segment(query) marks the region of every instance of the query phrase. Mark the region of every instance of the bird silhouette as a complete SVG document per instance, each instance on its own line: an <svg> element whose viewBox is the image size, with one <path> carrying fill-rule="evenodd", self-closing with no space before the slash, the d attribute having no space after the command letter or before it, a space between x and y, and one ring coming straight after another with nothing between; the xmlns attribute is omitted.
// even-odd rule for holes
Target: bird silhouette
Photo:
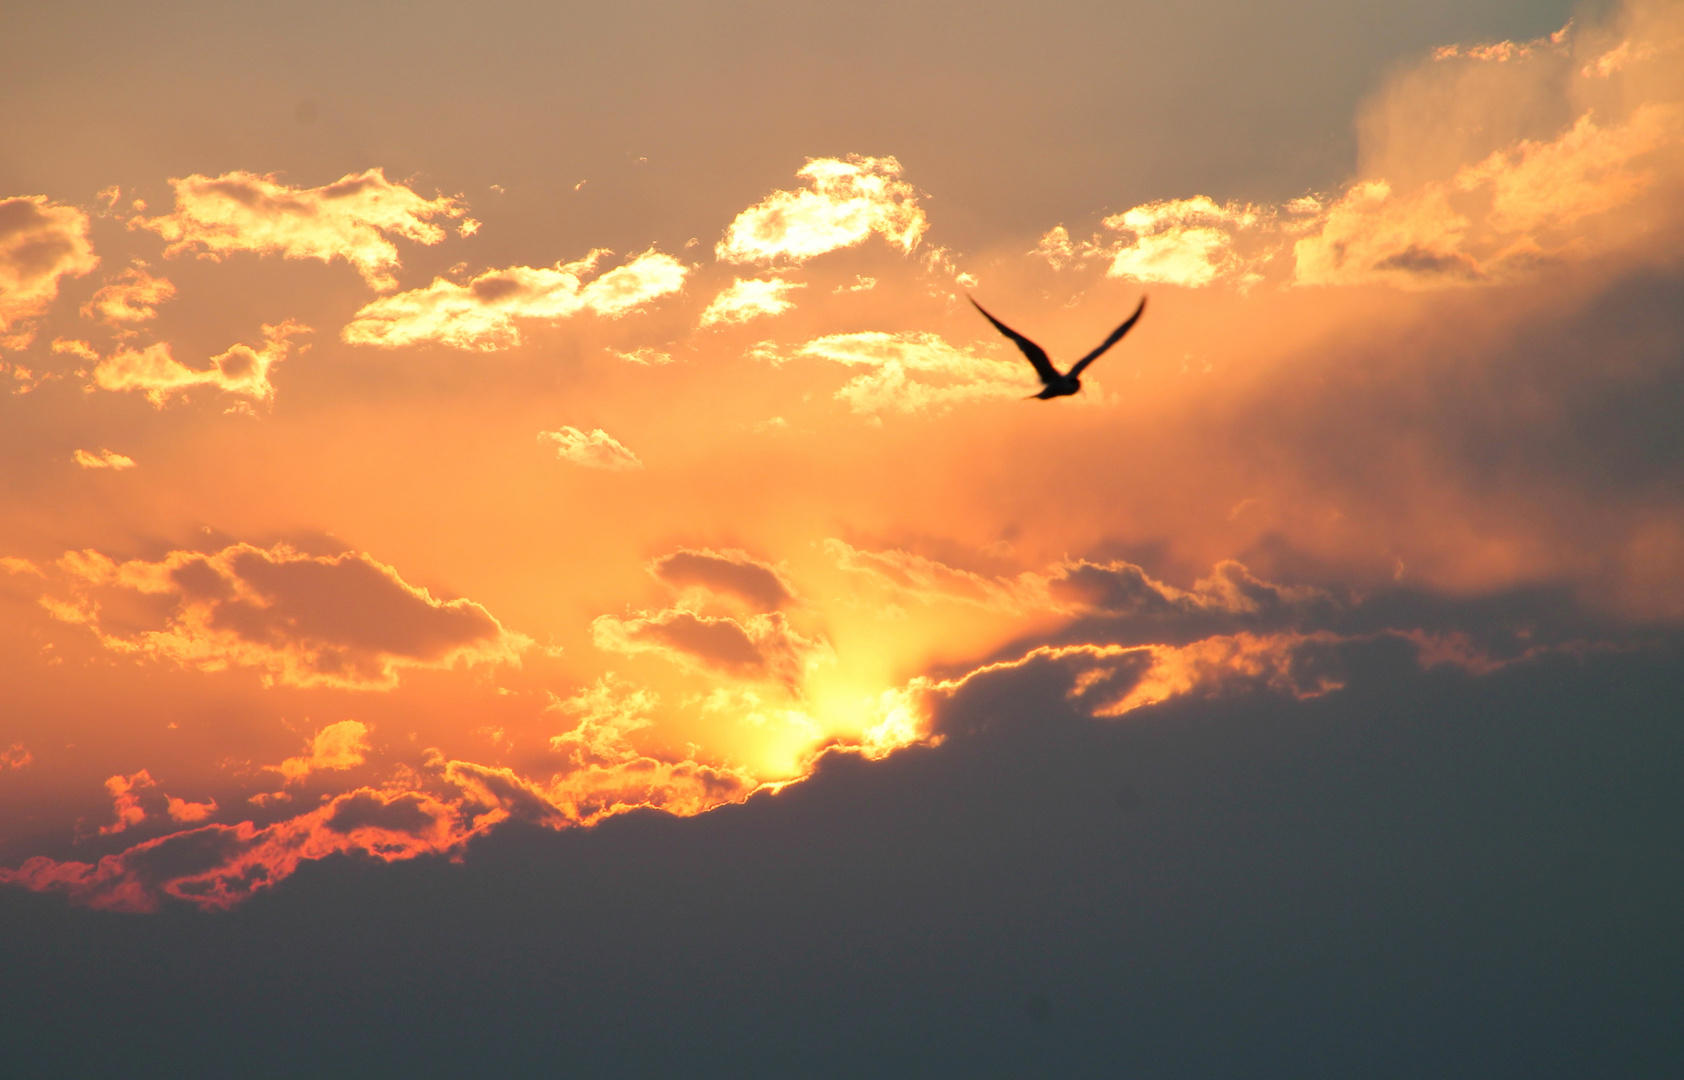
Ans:
<svg viewBox="0 0 1684 1080"><path fill-rule="evenodd" d="M1054 367L1045 351L1037 344L1004 324L971 298L972 303L1000 332L1013 341L1029 360L1043 384L1043 389L1032 397L1044 400L1077 393L1081 388L1080 373L1126 334L1140 318L1146 303L1144 296L1133 314L1119 326L1097 347L1074 364L1067 373L1061 373Z"/></svg>

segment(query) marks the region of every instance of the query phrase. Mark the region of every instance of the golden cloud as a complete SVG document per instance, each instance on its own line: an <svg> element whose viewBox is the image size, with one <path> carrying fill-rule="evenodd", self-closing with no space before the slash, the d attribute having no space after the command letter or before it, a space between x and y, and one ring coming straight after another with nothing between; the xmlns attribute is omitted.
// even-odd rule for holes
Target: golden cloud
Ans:
<svg viewBox="0 0 1684 1080"><path fill-rule="evenodd" d="M368 727L360 721L346 720L322 727L309 741L307 755L284 759L278 766L264 767L280 774L288 785L307 779L313 772L324 770L341 771L356 767L364 763L368 749Z"/></svg>
<svg viewBox="0 0 1684 1080"><path fill-rule="evenodd" d="M144 266L138 265L129 268L100 288L82 309L84 317L101 321L111 326L146 321L156 316L156 306L173 298L177 294L174 286L168 279L150 276Z"/></svg>
<svg viewBox="0 0 1684 1080"><path fill-rule="evenodd" d="M1193 288L1209 285L1220 279L1253 276L1249 263L1234 250L1234 233L1256 227L1261 217L1257 208L1232 204L1221 205L1202 195L1187 199L1151 202L1103 219L1104 228L1128 236L1107 247L1099 244L1095 251L1109 258L1107 276L1149 283L1161 283ZM1056 253L1058 238L1049 236L1041 242Z"/></svg>
<svg viewBox="0 0 1684 1080"><path fill-rule="evenodd" d="M633 452L600 428L587 433L571 426L564 426L557 431L540 432L539 437L556 443L558 457L577 465L610 470L633 470L643 468L643 463Z"/></svg>
<svg viewBox="0 0 1684 1080"><path fill-rule="evenodd" d="M237 543L211 555L179 550L154 563L141 560L119 563L94 550L67 553L57 564L73 592L69 600L43 596L42 604L61 620L84 624L112 651L154 658L205 671L245 667L261 670L265 684L385 690L396 685L401 668L514 663L531 641L502 627L483 607L465 599L441 601L402 580L395 570L364 554L317 557L302 555L283 545L267 550ZM111 630L103 605L138 596L155 598L152 615L131 627Z"/></svg>
<svg viewBox="0 0 1684 1080"><path fill-rule="evenodd" d="M397 287L393 272L402 264L389 235L428 245L442 242L446 231L429 219L462 217L466 208L454 197L423 198L407 186L388 181L379 167L315 188L294 188L277 182L274 176L235 171L214 178L198 175L170 180L175 194L175 212L161 217L132 219L131 226L155 232L167 241L166 257L196 250L202 258L219 259L234 252L277 253L289 259L346 260L373 289L385 290Z"/></svg>
<svg viewBox="0 0 1684 1080"><path fill-rule="evenodd" d="M0 198L0 349L22 349L33 339L33 329L20 325L44 313L58 295L60 280L67 276L82 276L92 271L99 263L88 238L89 216L78 208L54 204L44 196Z"/></svg>
<svg viewBox="0 0 1684 1080"><path fill-rule="evenodd" d="M940 411L962 403L1022 397L1035 388L1032 371L1026 363L996 360L950 345L938 335L925 332L860 332L819 337L797 348L794 355L828 360L864 371L847 382L835 395L859 413Z"/></svg>
<svg viewBox="0 0 1684 1080"><path fill-rule="evenodd" d="M722 324L739 324L759 317L779 314L795 306L788 296L794 290L807 287L802 283L791 282L779 278L763 279L738 279L718 294L701 315L698 326L705 328Z"/></svg>
<svg viewBox="0 0 1684 1080"><path fill-rule="evenodd" d="M110 391L140 390L153 405L162 408L171 397L203 386L263 402L271 399L276 391L268 376L273 366L288 357L291 336L311 332L309 327L289 320L275 325L266 324L262 327L263 345L259 348L239 343L211 359L211 368L193 369L174 359L169 342L159 342L138 351L125 347L100 361L92 371L93 384Z"/></svg>
<svg viewBox="0 0 1684 1080"><path fill-rule="evenodd" d="M915 249L928 225L913 187L900 179L901 167L894 157L865 157L853 155L844 160L826 158L812 159L796 174L810 186L802 191L777 191L736 217L715 249L718 259L734 262L769 262L783 260L799 263L825 253L859 244L875 234L907 253Z"/></svg>
<svg viewBox="0 0 1684 1080"><path fill-rule="evenodd" d="M438 277L431 285L376 300L362 308L341 333L345 342L391 348L420 343L437 343L463 349L494 351L519 344L518 319L554 321L589 313L616 319L682 289L688 270L682 262L671 256L651 250L586 282L607 251L598 248L577 261L548 268L515 267L484 272L463 285Z"/></svg>
<svg viewBox="0 0 1684 1080"><path fill-rule="evenodd" d="M143 822L148 817L138 794L139 789L153 787L155 783L147 770L143 769L131 775L115 775L105 780L105 787L112 798L115 821L99 829L100 835L110 835L118 833Z"/></svg>
<svg viewBox="0 0 1684 1080"><path fill-rule="evenodd" d="M127 456L105 449L96 454L79 448L73 452L72 459L79 466L86 469L108 469L119 471L136 467L136 462Z"/></svg>

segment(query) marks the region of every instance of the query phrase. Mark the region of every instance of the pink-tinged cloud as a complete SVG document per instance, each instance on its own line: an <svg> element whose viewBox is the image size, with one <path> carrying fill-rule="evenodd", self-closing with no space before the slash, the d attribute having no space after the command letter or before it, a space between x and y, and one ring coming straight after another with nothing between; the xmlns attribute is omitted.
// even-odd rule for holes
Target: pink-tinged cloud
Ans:
<svg viewBox="0 0 1684 1080"><path fill-rule="evenodd" d="M144 266L134 266L127 269L98 290L82 310L83 316L115 327L145 321L156 317L156 306L173 298L176 293L174 285L167 279L150 275Z"/></svg>
<svg viewBox="0 0 1684 1080"><path fill-rule="evenodd" d="M1024 362L995 360L949 344L937 334L925 332L888 333L872 331L829 335L812 340L794 350L794 356L832 361L858 371L835 395L861 414L939 412L960 404L1020 398L1036 388L1032 369Z"/></svg>
<svg viewBox="0 0 1684 1080"><path fill-rule="evenodd" d="M564 426L555 431L540 432L539 438L555 443L558 457L573 464L607 470L635 470L643 468L643 463L631 450L600 428L587 432L571 426Z"/></svg>
<svg viewBox="0 0 1684 1080"><path fill-rule="evenodd" d="M698 325L703 328L721 325L739 324L761 317L778 315L792 308L795 304L788 296L795 290L806 287L803 283L793 282L778 278L762 279L738 279L718 294L700 316Z"/></svg>
<svg viewBox="0 0 1684 1080"><path fill-rule="evenodd" d="M59 619L86 625L109 650L208 671L239 667L259 670L266 684L379 690L396 686L401 669L516 662L531 641L502 627L482 606L465 599L442 601L405 582L394 569L363 553L314 558L281 546L266 550L239 543L211 555L179 550L158 561L117 562L96 551L70 552L57 563L70 597L43 596L42 604ZM152 625L109 627L100 598L126 595L154 598Z"/></svg>
<svg viewBox="0 0 1684 1080"><path fill-rule="evenodd" d="M143 769L131 775L115 775L105 780L105 786L113 801L114 821L98 829L101 835L113 835L145 821L147 814L140 801L138 790L156 786L148 770Z"/></svg>
<svg viewBox="0 0 1684 1080"><path fill-rule="evenodd" d="M98 362L91 374L94 386L116 392L140 390L153 405L162 408L171 398L199 388L211 389L258 401L269 401L276 391L269 377L272 368L288 356L293 336L310 332L310 328L290 320L279 324L262 326L263 343L260 348L238 343L210 360L210 368L190 368L173 357L170 344L162 341L138 350L125 347Z"/></svg>
<svg viewBox="0 0 1684 1080"><path fill-rule="evenodd" d="M33 763L34 759L33 755L22 742L16 742L0 752L0 769L21 769Z"/></svg>
<svg viewBox="0 0 1684 1080"><path fill-rule="evenodd" d="M551 268L513 267L485 272L462 284L438 277L429 286L378 299L363 307L341 333L347 343L393 348L427 342L480 351L502 350L520 343L520 320L554 322L587 313L609 318L619 318L682 290L689 268L672 256L650 250L613 269L588 280L608 251L595 249L580 260Z"/></svg>
<svg viewBox="0 0 1684 1080"><path fill-rule="evenodd" d="M678 590L700 589L717 596L722 595L733 598L755 612L772 612L792 601L794 597L793 588L775 567L757 560L740 550L683 549L652 561L649 570L656 578Z"/></svg>
<svg viewBox="0 0 1684 1080"><path fill-rule="evenodd" d="M369 746L367 725L355 720L345 720L323 727L309 740L307 754L285 759L279 765L265 767L280 774L288 785L306 780L312 773L324 770L343 771L364 764Z"/></svg>
<svg viewBox="0 0 1684 1080"><path fill-rule="evenodd" d="M900 179L901 167L894 157L866 157L851 155L845 160L825 158L811 160L796 174L810 186L801 191L777 191L736 217L715 249L718 259L733 262L802 262L825 253L859 244L875 234L906 253L915 249L928 225L913 187Z"/></svg>
<svg viewBox="0 0 1684 1080"><path fill-rule="evenodd" d="M653 653L688 668L723 674L742 679L775 681L794 688L805 673L831 656L829 648L822 640L807 638L795 630L781 612L748 615L740 619L702 615L676 608L624 618L610 615L600 616L592 622L592 639L599 649L631 655Z"/></svg>
<svg viewBox="0 0 1684 1080"><path fill-rule="evenodd" d="M130 226L155 232L167 241L166 257L193 252L202 258L219 259L231 253L279 254L289 259L346 260L376 290L396 288L400 258L391 236L430 246L444 240L445 230L431 219L462 217L466 207L448 195L428 200L404 185L388 181L379 167L315 188L294 188L278 182L274 176L235 171L216 177L197 175L171 180L177 202L171 215L133 219Z"/></svg>
<svg viewBox="0 0 1684 1080"><path fill-rule="evenodd" d="M67 276L81 276L93 271L99 262L88 236L89 216L79 208L54 204L44 196L0 198L0 349L22 349L33 339L33 328L26 323L45 312L57 297L61 280Z"/></svg>

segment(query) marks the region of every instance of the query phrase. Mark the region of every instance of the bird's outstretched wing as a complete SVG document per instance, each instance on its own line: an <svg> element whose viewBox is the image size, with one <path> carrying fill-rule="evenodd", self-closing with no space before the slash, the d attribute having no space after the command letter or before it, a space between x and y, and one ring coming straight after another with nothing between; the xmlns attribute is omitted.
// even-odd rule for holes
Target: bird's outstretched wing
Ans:
<svg viewBox="0 0 1684 1080"><path fill-rule="evenodd" d="M1035 343L1002 323L979 305L972 297L972 304L1003 334L1013 341L1033 365L1042 382L1049 385L1062 379L1043 349Z"/></svg>
<svg viewBox="0 0 1684 1080"><path fill-rule="evenodd" d="M1144 296L1134 313L1107 337L1104 342L1073 365L1069 373L1070 377L1075 378L1089 365L1125 335L1140 318L1146 303Z"/></svg>

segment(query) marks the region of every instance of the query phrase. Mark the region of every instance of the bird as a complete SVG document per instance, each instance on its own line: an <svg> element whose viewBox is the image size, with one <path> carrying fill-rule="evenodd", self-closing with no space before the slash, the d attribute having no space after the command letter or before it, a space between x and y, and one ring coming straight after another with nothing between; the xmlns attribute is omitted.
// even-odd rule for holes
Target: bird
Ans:
<svg viewBox="0 0 1684 1080"><path fill-rule="evenodd" d="M968 297L972 303L1000 332L1013 341L1029 360L1043 384L1043 389L1031 397L1043 400L1076 394L1081 388L1080 373L1126 334L1140 318L1146 304L1144 296L1132 315L1119 326L1096 348L1075 363L1067 373L1061 373L1054 367L1045 351L1037 344L1004 324L975 301L974 297Z"/></svg>

